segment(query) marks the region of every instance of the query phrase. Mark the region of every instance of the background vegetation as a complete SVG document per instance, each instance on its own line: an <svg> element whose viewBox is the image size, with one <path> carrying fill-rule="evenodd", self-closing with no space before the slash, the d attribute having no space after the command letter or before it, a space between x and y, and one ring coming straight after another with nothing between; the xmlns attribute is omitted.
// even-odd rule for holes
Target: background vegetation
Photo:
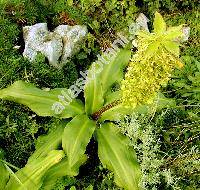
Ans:
<svg viewBox="0 0 200 190"><path fill-rule="evenodd" d="M128 27L134 20L138 13L142 12L151 19L157 9L163 14L168 25L177 25L185 23L192 30L189 39L182 48L181 58L186 66L181 70L176 70L173 74L172 78L167 87L161 89L165 95L176 100L176 108L164 109L159 112L144 116L138 116L134 115L131 117L119 122L119 126L123 132L132 139L132 144L137 151L143 173L141 185L144 189L198 189L200 178L199 180L200 164L199 141L200 109L199 105L200 99L200 40L199 42L200 29L198 4L197 0L178 1L174 0L155 1L149 0L117 0L91 0L68 1L62 0L55 1L45 0L39 0L35 1L27 0L12 0L6 1L2 0L0 3L0 54L0 88L3 89L17 80L21 79L35 84L41 88L45 88L68 87L78 78L80 70L85 70L96 59L96 55L101 51L109 47L115 37L117 32L128 32ZM47 60L40 54L35 63L30 63L22 57L24 45L22 31L22 27L26 25L31 25L39 22L47 22L50 29L54 28L60 24L67 24L72 25L79 24L83 24L88 27L89 33L78 54L71 58L70 63L66 64L60 71L48 65ZM38 136L47 133L57 121L50 118L42 118L37 116L27 108L23 107L22 105L0 100L0 157L5 159L8 162L18 167L23 167L35 148L35 143ZM114 184L112 174L102 168L96 154L97 145L91 140L87 153L90 157L85 166L81 167L79 176L73 180L65 179L58 181L58 189L63 189L66 185L70 186L74 185L79 188L85 187L91 184L97 189L117 189ZM15 48L20 45L19 49Z"/></svg>

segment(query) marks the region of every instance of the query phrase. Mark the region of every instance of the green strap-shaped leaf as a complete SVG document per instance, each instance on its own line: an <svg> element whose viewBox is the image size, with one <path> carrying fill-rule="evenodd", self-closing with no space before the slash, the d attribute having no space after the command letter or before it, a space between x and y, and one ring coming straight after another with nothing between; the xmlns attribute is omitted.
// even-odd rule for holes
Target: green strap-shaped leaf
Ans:
<svg viewBox="0 0 200 190"><path fill-rule="evenodd" d="M177 57L179 57L180 53L179 44L175 42L171 41L164 41L163 44L164 46L167 50L168 51L172 54L176 56Z"/></svg>
<svg viewBox="0 0 200 190"><path fill-rule="evenodd" d="M177 40L175 39L179 38L183 36L183 30L182 32L183 26L184 25L178 25L180 26L171 27L167 28L167 30L165 34L165 39L168 40Z"/></svg>
<svg viewBox="0 0 200 190"><path fill-rule="evenodd" d="M151 57L156 53L159 48L160 44L161 44L160 41L153 41L148 47L145 52L145 56L147 57Z"/></svg>
<svg viewBox="0 0 200 190"><path fill-rule="evenodd" d="M37 88L33 85L22 81L17 81L9 87L0 91L0 98L3 99L17 102L27 106L33 111L36 113L40 116L54 116L62 118L69 118L79 114L83 114L84 112L84 107L81 101L73 99L73 100L69 105L65 105L65 104L60 102L58 97L59 95L63 96L62 95L61 91L64 89L56 89L48 91L45 91ZM62 106L63 111L58 113L58 111L54 110L53 107L54 107L56 103L57 107L56 109L58 109L58 105L61 109Z"/></svg>
<svg viewBox="0 0 200 190"><path fill-rule="evenodd" d="M166 24L163 18L160 13L156 12L155 15L154 24L153 22L154 28L154 32L158 34L163 34L166 30Z"/></svg>
<svg viewBox="0 0 200 190"><path fill-rule="evenodd" d="M12 176L9 181L5 189L6 190L39 190L42 184L42 180L44 175L47 170L55 164L59 162L65 155L63 151L61 150L53 150L49 152L49 154L45 157L36 159L30 163L29 162L26 166L15 173L16 176Z"/></svg>
<svg viewBox="0 0 200 190"><path fill-rule="evenodd" d="M63 136L62 139L62 146L67 156L68 166L69 170L68 173L71 173L72 176L78 175L78 170L81 164L85 161L86 161L87 157L84 153L85 153L86 147L88 144L91 138L96 126L95 122L91 120L85 115L80 115L75 117L72 121L68 123L64 130Z"/></svg>
<svg viewBox="0 0 200 190"><path fill-rule="evenodd" d="M134 113L142 114L146 114L148 113L150 108L151 108L151 105L147 106L148 105L140 105L135 107L134 109L129 107L124 107L123 105L119 105L117 106L116 106L103 113L98 121L102 122L107 121L118 121L122 119L127 115L130 115ZM157 109L159 109L165 107L172 106L167 104L167 101L165 105L163 101L163 105L162 106L156 105L158 106ZM158 103L160 103L159 101Z"/></svg>
<svg viewBox="0 0 200 190"><path fill-rule="evenodd" d="M5 190L5 187L9 179L9 173L4 164L4 162L3 164L0 160L0 190Z"/></svg>
<svg viewBox="0 0 200 190"><path fill-rule="evenodd" d="M115 82L120 82L123 78L123 69L128 63L130 59L131 54L130 50L123 49L119 51L113 59L106 58L102 56L102 58L106 60L104 63L100 61L100 59L96 62L92 64L91 68L88 72L88 78L87 82L85 86L85 101L86 113L88 114L92 114L100 109L101 109L104 104L104 98L106 93Z"/></svg>
<svg viewBox="0 0 200 190"><path fill-rule="evenodd" d="M119 91L112 92L108 92L105 97L105 105L109 104L113 102L121 99L122 95L122 94L121 90L117 90Z"/></svg>
<svg viewBox="0 0 200 190"><path fill-rule="evenodd" d="M118 104L120 105L117 105L104 112L101 116L98 121L103 122L107 120L108 121L118 121L123 118L124 118L125 115L129 115L133 113L134 112L142 113L146 113L148 112L148 108L147 110L146 106L138 106L135 108L134 109L130 107L126 107L122 104ZM121 92L119 91L115 91L117 92L111 92L107 93L107 95L105 99L106 104L104 105L107 105L118 100L120 100L121 96Z"/></svg>
<svg viewBox="0 0 200 190"><path fill-rule="evenodd" d="M148 32L144 30L139 30L137 33L137 35L147 40L151 41L155 39L155 34Z"/></svg>
<svg viewBox="0 0 200 190"><path fill-rule="evenodd" d="M115 106L112 108L104 112L101 116L99 120L100 122L107 121L105 120L110 121L118 121L123 118L124 118L125 115L128 115L133 113L134 109L130 108L131 107L126 107L121 104L116 106Z"/></svg>
<svg viewBox="0 0 200 190"><path fill-rule="evenodd" d="M77 187L73 186L68 190L76 190L76 188Z"/></svg>
<svg viewBox="0 0 200 190"><path fill-rule="evenodd" d="M103 92L100 77L100 73L98 73L99 68L93 66L94 64L93 62L93 64L88 72L87 77L87 81L85 87L84 93L85 101L85 109L87 114L90 115L99 110L103 105L104 101L103 96Z"/></svg>
<svg viewBox="0 0 200 190"><path fill-rule="evenodd" d="M126 49L121 49L117 54L113 61L108 62L108 64L104 64L103 70L102 70L100 78L102 85L104 95L110 88L114 83L118 81L119 83L123 78L123 71L124 67L128 65L131 55L131 51Z"/></svg>
<svg viewBox="0 0 200 190"><path fill-rule="evenodd" d="M52 150L56 150L61 145L62 141L62 135L64 131L64 123L66 124L65 122L61 123L62 122L60 122L55 130L52 130L49 134L42 136L40 136L37 140L36 146L36 150L29 158L28 163L32 162L33 161L38 158L44 157Z"/></svg>
<svg viewBox="0 0 200 190"><path fill-rule="evenodd" d="M123 118L124 118L125 115L130 115L134 112L140 114L147 114L152 107L156 108L156 110L160 110L164 108L171 107L175 107L176 105L175 100L170 98L166 98L161 92L158 92L157 96L154 103L150 105L137 105L134 109L130 107L126 107L122 104L117 105L106 111L102 114L98 121L100 122L109 121L118 121ZM105 100L106 100L107 104L108 104L120 98L120 92L118 91L113 93L108 94L108 95Z"/></svg>
<svg viewBox="0 0 200 190"><path fill-rule="evenodd" d="M46 173L44 177L42 188L44 190L50 190L54 188L58 179L64 176L70 175L72 174L67 171L70 171L67 158L65 158L60 161L62 162L60 162L49 169Z"/></svg>
<svg viewBox="0 0 200 190"><path fill-rule="evenodd" d="M105 167L114 172L114 179L117 185L127 190L137 190L138 188L138 183L140 176L140 169L136 157L134 150L130 147L128 146L129 142L129 140L119 132L117 128L113 125L109 123L105 124L103 124L101 128L97 130L98 150L99 157L104 166Z"/></svg>
<svg viewBox="0 0 200 190"><path fill-rule="evenodd" d="M93 186L91 185L88 186L88 187L83 190L93 190Z"/></svg>

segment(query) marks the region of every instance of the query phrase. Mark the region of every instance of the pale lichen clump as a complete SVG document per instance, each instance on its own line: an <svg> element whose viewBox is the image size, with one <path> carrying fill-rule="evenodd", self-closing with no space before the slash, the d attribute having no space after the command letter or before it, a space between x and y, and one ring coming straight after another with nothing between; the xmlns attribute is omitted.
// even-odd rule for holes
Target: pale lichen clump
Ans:
<svg viewBox="0 0 200 190"><path fill-rule="evenodd" d="M149 104L153 103L157 93L161 87L161 86L166 84L170 79L171 74L174 68L177 67L181 68L183 65L179 59L179 41L183 35L182 26L173 27L166 29L166 25L163 19L159 13L155 13L154 28L153 34L146 31L142 31L138 33L137 44L137 52L132 58L128 66L125 78L122 82L121 86L122 94L122 100L125 106L135 107L142 104Z"/></svg>

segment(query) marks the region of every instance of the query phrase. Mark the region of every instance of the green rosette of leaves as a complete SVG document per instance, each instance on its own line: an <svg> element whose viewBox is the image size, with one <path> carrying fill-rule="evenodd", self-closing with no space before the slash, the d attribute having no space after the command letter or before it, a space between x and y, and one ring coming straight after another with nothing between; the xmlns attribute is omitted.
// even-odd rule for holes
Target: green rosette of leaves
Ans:
<svg viewBox="0 0 200 190"><path fill-rule="evenodd" d="M98 142L98 155L104 167L110 170L114 173L114 180L117 185L127 190L139 190L140 168L134 149L130 146L129 140L126 136L122 135L114 123L122 117L135 111L140 112L146 112L146 106L142 104L149 103L146 96L147 94L150 99L157 92L161 83L166 82L173 67L177 64L178 50L178 44L173 40L181 36L181 27L177 27L166 30L166 26L160 14L156 13L154 24L154 33L150 33L140 32L138 40L138 52L131 58L132 51L128 49L118 49L113 57L103 55L107 61L100 70L99 64L93 63L88 71L86 79L80 83L84 84L84 104L81 100L73 98L70 103L66 101L72 92L66 89L55 89L48 91L38 89L33 85L19 80L9 87L0 91L0 98L7 100L14 101L29 107L32 111L36 112L39 116L51 116L60 118L61 122L56 129L45 136L39 137L35 152L31 155L26 166L15 173L15 177L11 177L5 184L5 189L31 189L36 190L41 188L50 190L54 188L57 179L64 176L77 176L79 172L79 167L86 162L87 156L84 152L93 135ZM169 104L169 101L160 94L159 104L163 107ZM137 79L142 75L145 81L148 81L147 86L143 85L141 81L134 80L133 73ZM120 88L113 90L113 85L122 84ZM163 63L163 57L167 57L170 61ZM64 118L71 118L71 122L65 122ZM61 110L55 109L55 104L60 106ZM124 70L128 65L128 69L124 77ZM134 67L132 62L141 63ZM158 77L158 71L156 69L161 70L161 74ZM147 75L147 68L152 71ZM150 88L151 93L145 89ZM174 48L177 52L174 56Z"/></svg>

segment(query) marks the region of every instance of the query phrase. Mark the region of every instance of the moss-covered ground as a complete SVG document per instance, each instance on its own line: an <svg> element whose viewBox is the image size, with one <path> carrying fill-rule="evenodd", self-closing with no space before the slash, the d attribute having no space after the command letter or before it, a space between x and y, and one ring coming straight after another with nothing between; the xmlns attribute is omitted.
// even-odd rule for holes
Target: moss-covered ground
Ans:
<svg viewBox="0 0 200 190"><path fill-rule="evenodd" d="M191 29L189 40L181 47L181 58L186 66L180 71L175 71L167 87L161 89L166 96L176 99L177 104L177 108L172 110L168 109L157 113L153 121L158 126L157 132L160 136L162 141L161 150L167 154L167 158L159 171L166 169L170 169L174 175L174 179L179 179L177 183L180 188L190 190L199 188L199 162L195 164L191 158L200 159L200 152L191 153L192 148L199 148L200 103L200 22L200 18L198 6L198 1L191 0L185 1L171 1L173 0L156 1L146 0L140 1L124 0L116 1L114 0L76 1L70 6L63 0L54 1L46 0L0 0L0 89L7 87L15 81L22 80L33 83L38 87L43 88L54 88L61 87L68 88L79 76L79 71L87 69L94 60L99 52L109 47L117 32L121 31L127 32L129 24L133 21L138 13L142 12L148 16L152 22L152 16L156 10L159 10L169 25L175 25L184 24ZM38 136L47 132L57 121L56 119L39 117L32 112L26 107L12 102L0 100L0 158L2 157L8 162L20 168L24 166L28 158L35 149L35 142ZM36 61L32 63L23 58L22 54L24 46L22 27L27 25L30 25L41 22L47 22L50 30L61 24L68 24L70 25L81 24L87 25L89 33L81 47L81 50L75 55L71 59L62 69L57 69L49 65L47 61L43 55L39 55ZM79 188L93 184L96 189L116 189L113 184L113 179L112 175L102 168L95 153L97 148L95 143L91 142L87 151L90 156L85 166L81 167L79 176L73 181L67 180L62 183L74 184ZM157 189L172 189L173 185L167 184L161 176L155 183ZM147 188L152 189L153 182L147 179Z"/></svg>

